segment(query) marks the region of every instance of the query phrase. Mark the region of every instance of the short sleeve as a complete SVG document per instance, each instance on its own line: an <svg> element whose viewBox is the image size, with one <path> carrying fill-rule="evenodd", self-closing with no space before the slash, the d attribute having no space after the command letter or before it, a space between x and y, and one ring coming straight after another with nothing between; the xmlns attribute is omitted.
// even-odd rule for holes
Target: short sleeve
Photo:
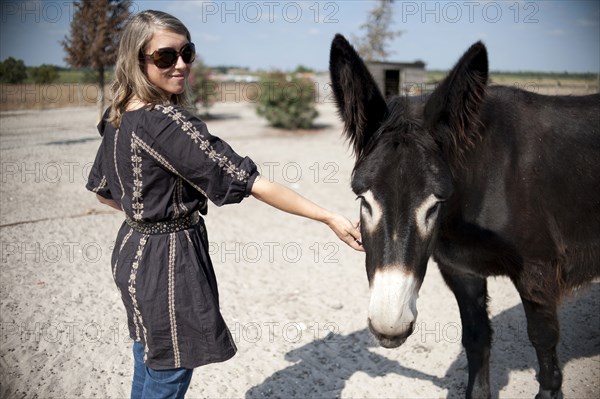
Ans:
<svg viewBox="0 0 600 399"><path fill-rule="evenodd" d="M233 203L239 203L250 194L254 182L258 175L257 167L249 157L240 156L223 140L209 133L206 124L186 110L177 106L158 106L147 114L150 119L143 124L145 131L139 133L148 137L138 136L139 145L158 161L162 166L179 175L205 196L218 206Z"/></svg>
<svg viewBox="0 0 600 399"><path fill-rule="evenodd" d="M106 175L106 170L104 166L105 159L104 152L104 146L102 143L96 155L95 160L90 170L86 187L89 190L98 194L103 197L108 199L112 199L112 196L108 186Z"/></svg>
<svg viewBox="0 0 600 399"><path fill-rule="evenodd" d="M104 131L110 108L105 111L105 112L97 127L100 134L103 138L102 142L98 151L94 162L90 170L86 187L89 190L98 194L107 199L113 199L108 186L106 175L105 160L104 140L107 140L104 136Z"/></svg>

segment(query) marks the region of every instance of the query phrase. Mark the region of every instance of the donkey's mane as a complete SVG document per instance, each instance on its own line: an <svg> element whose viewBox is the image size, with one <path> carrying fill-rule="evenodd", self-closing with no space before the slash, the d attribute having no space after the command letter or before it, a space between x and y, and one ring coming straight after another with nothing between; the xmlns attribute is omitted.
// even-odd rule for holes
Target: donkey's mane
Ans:
<svg viewBox="0 0 600 399"><path fill-rule="evenodd" d="M360 148L357 154L356 167L372 152L375 147L380 146L391 148L395 148L400 144L418 145L425 149L439 153L440 149L433 137L426 131L422 127L422 121L416 117L411 108L411 101L408 97L397 96L389 99L387 105L388 111L384 122L373 136L369 140L364 147Z"/></svg>

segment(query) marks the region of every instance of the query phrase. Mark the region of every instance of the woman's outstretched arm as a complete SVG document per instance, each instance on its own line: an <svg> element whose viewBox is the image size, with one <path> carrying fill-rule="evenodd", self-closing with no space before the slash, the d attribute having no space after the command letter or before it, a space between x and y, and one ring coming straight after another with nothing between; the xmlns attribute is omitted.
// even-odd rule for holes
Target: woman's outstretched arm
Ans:
<svg viewBox="0 0 600 399"><path fill-rule="evenodd" d="M361 238L359 230L346 218L322 208L316 204L290 189L277 183L271 182L259 176L254 183L251 192L254 197L282 211L295 215L304 217L327 224L341 240L356 250L360 251L364 250L361 243Z"/></svg>

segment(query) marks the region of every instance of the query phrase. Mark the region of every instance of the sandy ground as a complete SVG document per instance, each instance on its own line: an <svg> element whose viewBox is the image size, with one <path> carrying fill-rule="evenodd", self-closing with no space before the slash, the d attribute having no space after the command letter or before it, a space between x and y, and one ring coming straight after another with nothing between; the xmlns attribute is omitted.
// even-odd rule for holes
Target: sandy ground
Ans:
<svg viewBox="0 0 600 399"><path fill-rule="evenodd" d="M196 369L187 397L232 398L286 397L309 398L412 398L463 397L466 384L466 358L460 343L460 321L454 297L445 286L435 265L430 264L418 303L419 317L415 334L401 347L390 351L376 346L365 327L368 292L363 255L341 245L327 227L278 212L251 198L240 205L210 209L207 221L211 250L219 280L222 310L240 350L233 360ZM93 195L84 189L85 179L100 141L94 127L96 116L92 107L57 110L3 112L0 117L1 190L0 358L1 398L119 398L128 397L132 372L131 343L127 336L125 314L110 272L110 252L122 216L97 203ZM348 185L353 160L340 136L341 126L331 104L319 104L321 129L295 134L269 129L248 104L228 103L215 105L209 127L213 133L227 139L239 153L251 156L261 167L263 175L294 188L321 205L356 219L359 207ZM537 391L535 354L527 339L525 318L517 293L507 279L489 280L491 318L496 332L493 345L491 373L493 397L532 398ZM563 390L566 398L599 398L600 394L600 283L565 303L561 310L562 338L559 350L564 372Z"/></svg>

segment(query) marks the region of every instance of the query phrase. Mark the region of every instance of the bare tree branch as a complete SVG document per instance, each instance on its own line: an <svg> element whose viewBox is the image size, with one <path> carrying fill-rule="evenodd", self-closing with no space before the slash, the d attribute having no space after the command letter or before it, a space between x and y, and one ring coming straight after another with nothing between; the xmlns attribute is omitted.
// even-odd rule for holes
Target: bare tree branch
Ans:
<svg viewBox="0 0 600 399"><path fill-rule="evenodd" d="M105 71L115 64L120 35L130 15L129 9L131 4L131 0L82 0L75 3L75 11L70 27L70 35L65 37L61 42L66 53L65 62L73 67L80 68L85 67L92 68L97 74L99 88L98 109L101 117L104 107L104 93Z"/></svg>
<svg viewBox="0 0 600 399"><path fill-rule="evenodd" d="M393 11L392 4L394 0L378 0L376 6L369 12L366 23L361 25L360 29L366 31L364 37L354 37L353 40L358 53L367 61L382 61L387 59L391 53L387 49L389 43L402 34L402 31L393 31L390 29L393 21Z"/></svg>

